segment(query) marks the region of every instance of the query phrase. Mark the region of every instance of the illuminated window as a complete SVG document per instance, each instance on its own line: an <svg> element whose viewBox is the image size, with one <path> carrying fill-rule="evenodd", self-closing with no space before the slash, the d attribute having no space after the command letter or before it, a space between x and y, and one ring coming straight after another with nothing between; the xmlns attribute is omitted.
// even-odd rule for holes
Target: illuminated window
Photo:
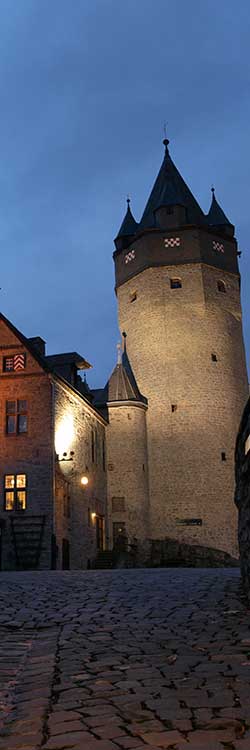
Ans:
<svg viewBox="0 0 250 750"><path fill-rule="evenodd" d="M19 354L18 354L10 356L5 356L3 359L3 371L6 372L17 372L21 370L25 369L26 361L26 355L23 353Z"/></svg>
<svg viewBox="0 0 250 750"><path fill-rule="evenodd" d="M175 289L182 288L182 284L181 279L177 278L171 278L170 281L170 287L171 289Z"/></svg>
<svg viewBox="0 0 250 750"><path fill-rule="evenodd" d="M214 353L212 353L211 356L212 361L216 362L218 361L217 359L217 355Z"/></svg>
<svg viewBox="0 0 250 750"><path fill-rule="evenodd" d="M137 297L137 292L135 291L131 293L129 297L129 300L132 304L132 302L136 301Z"/></svg>
<svg viewBox="0 0 250 750"><path fill-rule="evenodd" d="M16 401L6 401L6 433L9 435L23 434L27 432L28 421L27 414L27 400L18 400Z"/></svg>
<svg viewBox="0 0 250 750"><path fill-rule="evenodd" d="M226 286L224 282L225 281L219 280L217 283L217 287L219 292L226 293Z"/></svg>
<svg viewBox="0 0 250 750"><path fill-rule="evenodd" d="M5 475L4 482L4 509L7 511L24 511L26 508L26 489L27 481L26 474L9 474Z"/></svg>

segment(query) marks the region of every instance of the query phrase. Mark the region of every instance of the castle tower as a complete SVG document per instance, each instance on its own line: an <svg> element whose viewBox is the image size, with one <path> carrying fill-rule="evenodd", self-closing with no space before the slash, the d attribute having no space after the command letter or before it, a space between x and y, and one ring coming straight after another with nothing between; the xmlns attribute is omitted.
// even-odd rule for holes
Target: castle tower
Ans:
<svg viewBox="0 0 250 750"><path fill-rule="evenodd" d="M147 424L150 516L150 538L157 539L171 537L192 544L200 544L237 554L236 537L236 514L233 501L234 485L234 453L236 436L243 408L248 396L248 386L242 328L237 244L234 234L234 228L220 207L213 192L211 208L206 217L172 161L165 139L165 156L140 223L135 222L128 203L128 210L115 242L114 256L120 330L126 331L128 354L139 389L148 399Z"/></svg>
<svg viewBox="0 0 250 750"><path fill-rule="evenodd" d="M124 336L124 350L122 355L119 347L117 364L102 392L101 398L108 411L108 424L106 436L107 466L107 493L109 536L111 549L116 542L119 535L124 534L130 541L135 537L140 540L149 538L149 507L146 422L147 400L140 392L134 377L126 351L126 340ZM102 405L99 399L99 407Z"/></svg>

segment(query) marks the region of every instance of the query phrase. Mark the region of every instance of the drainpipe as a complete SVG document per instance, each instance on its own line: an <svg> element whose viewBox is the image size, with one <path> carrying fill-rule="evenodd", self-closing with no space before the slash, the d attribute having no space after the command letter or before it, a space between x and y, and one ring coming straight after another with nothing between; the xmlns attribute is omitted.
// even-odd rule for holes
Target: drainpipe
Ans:
<svg viewBox="0 0 250 750"><path fill-rule="evenodd" d="M53 381L51 378L51 403L52 407L51 424L51 432L52 454L52 472L51 483L52 505L52 527L51 550L51 569L56 569L56 523L55 492L56 487L55 484L55 386Z"/></svg>

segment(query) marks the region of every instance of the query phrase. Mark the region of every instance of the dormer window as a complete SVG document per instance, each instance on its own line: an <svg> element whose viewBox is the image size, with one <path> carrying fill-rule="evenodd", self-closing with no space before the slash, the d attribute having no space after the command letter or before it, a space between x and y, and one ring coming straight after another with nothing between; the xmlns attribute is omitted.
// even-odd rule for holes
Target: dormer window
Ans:
<svg viewBox="0 0 250 750"><path fill-rule="evenodd" d="M217 283L217 287L219 292L224 293L226 293L226 285L224 281L223 280L219 280Z"/></svg>

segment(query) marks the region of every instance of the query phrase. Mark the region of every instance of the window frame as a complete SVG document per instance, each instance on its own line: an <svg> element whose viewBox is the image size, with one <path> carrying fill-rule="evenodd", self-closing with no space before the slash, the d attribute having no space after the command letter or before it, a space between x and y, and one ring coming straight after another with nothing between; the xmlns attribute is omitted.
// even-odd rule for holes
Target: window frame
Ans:
<svg viewBox="0 0 250 750"><path fill-rule="evenodd" d="M12 400L6 400L5 405L5 433L7 437L10 437L23 435L27 435L28 431L28 403L27 399L14 399ZM21 431L19 425L21 417L26 417L26 429ZM8 429L8 422L9 418L14 419L14 430L12 431ZM11 409L7 406L11 404L15 406ZM20 406L20 404L25 404L25 408Z"/></svg>
<svg viewBox="0 0 250 750"><path fill-rule="evenodd" d="M8 513L14 513L12 512L22 513L27 510L27 474L24 472L17 472L19 473L4 474L3 482L4 484L4 511ZM25 507L18 506L18 493L23 493L25 497L24 498ZM7 507L7 495L8 493L13 495L13 507ZM18 486L17 482L19 477L25 477L25 482L24 486ZM7 477L13 478L14 484L8 487L6 484Z"/></svg>

